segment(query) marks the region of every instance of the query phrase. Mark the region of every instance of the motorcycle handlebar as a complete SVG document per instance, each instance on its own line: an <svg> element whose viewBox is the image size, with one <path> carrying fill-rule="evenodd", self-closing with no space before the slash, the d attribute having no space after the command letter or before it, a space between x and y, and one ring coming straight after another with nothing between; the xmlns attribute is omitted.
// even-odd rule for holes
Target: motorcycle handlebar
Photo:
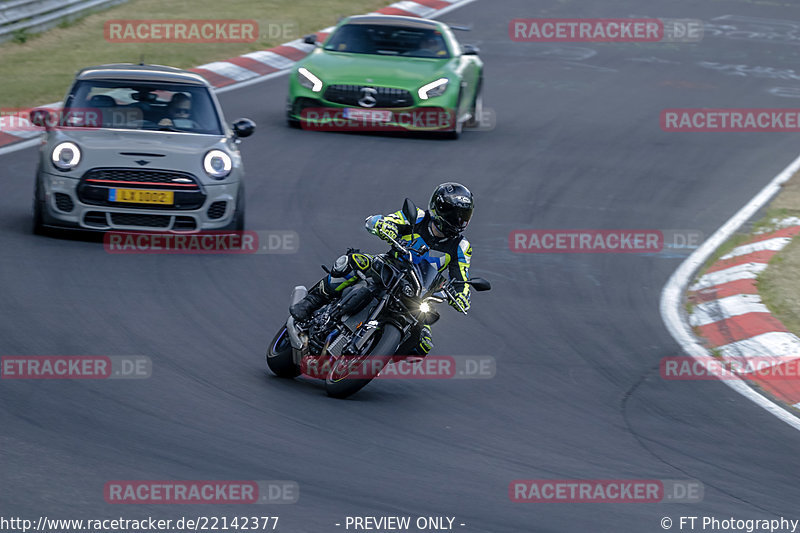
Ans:
<svg viewBox="0 0 800 533"><path fill-rule="evenodd" d="M408 248L398 241L381 230L379 230L379 236L391 243L393 247L397 248L400 252L408 254L409 261L412 261L412 250ZM448 281L442 288L442 291L447 297L449 304L455 303L458 307L458 311L465 315L468 313L452 293L452 282Z"/></svg>
<svg viewBox="0 0 800 533"><path fill-rule="evenodd" d="M452 293L451 286L452 288L452 282L448 282L443 288L443 291L447 296L450 304L455 303L458 307L458 311L466 315L467 311L464 308L460 302Z"/></svg>
<svg viewBox="0 0 800 533"><path fill-rule="evenodd" d="M396 248L401 252L408 254L410 260L411 258L411 250L407 248L401 243L383 231L379 229L379 235L382 239L386 240L392 244Z"/></svg>

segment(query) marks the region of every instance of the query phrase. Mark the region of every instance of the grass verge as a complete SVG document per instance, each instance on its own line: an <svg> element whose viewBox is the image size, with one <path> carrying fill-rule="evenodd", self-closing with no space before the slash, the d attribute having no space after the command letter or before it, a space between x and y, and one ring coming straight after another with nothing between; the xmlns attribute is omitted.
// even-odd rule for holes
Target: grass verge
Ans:
<svg viewBox="0 0 800 533"><path fill-rule="evenodd" d="M773 257L767 269L758 277L757 282L759 293L763 301L774 315L793 333L800 336L800 239L794 238L790 244ZM783 187L780 193L773 201L770 206L765 219L784 218L793 216L800 217L800 174L796 174Z"/></svg>
<svg viewBox="0 0 800 533"><path fill-rule="evenodd" d="M126 3L85 17L40 34L26 35L23 42L7 42L0 45L0 62L4 68L0 80L0 108L26 107L51 103L62 99L76 71L87 66L106 63L144 61L149 63L188 68L213 61L226 59L250 52L269 48L335 24L340 17L373 11L390 4L387 0L131 0ZM256 42L248 43L108 43L104 36L104 22L113 19L247 19L259 22L260 35ZM279 23L289 23L292 30L287 32L267 31Z"/></svg>

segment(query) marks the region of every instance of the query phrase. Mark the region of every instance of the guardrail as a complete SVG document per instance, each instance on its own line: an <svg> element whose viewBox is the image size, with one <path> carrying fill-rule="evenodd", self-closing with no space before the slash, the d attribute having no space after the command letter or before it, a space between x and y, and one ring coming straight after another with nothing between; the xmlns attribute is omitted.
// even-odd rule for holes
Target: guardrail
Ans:
<svg viewBox="0 0 800 533"><path fill-rule="evenodd" d="M6 41L22 35L44 31L58 25L81 17L91 11L101 9L125 2L128 0L12 0L8 1L0 1L0 42Z"/></svg>

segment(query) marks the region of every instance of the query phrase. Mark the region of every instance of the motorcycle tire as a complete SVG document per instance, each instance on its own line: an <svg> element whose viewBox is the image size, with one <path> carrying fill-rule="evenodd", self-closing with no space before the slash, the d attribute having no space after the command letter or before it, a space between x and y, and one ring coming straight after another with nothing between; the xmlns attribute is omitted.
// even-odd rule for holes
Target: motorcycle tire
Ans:
<svg viewBox="0 0 800 533"><path fill-rule="evenodd" d="M402 339L402 333L396 326L389 324L384 324L381 333L381 337L369 352L369 356L365 360L372 360L374 364L370 365L370 372L374 373L371 377L361 378L349 378L345 375L337 375L337 371L342 365L347 364L347 358L339 358L326 377L326 391L329 396L341 399L346 398L359 391L369 383L391 359L395 353Z"/></svg>

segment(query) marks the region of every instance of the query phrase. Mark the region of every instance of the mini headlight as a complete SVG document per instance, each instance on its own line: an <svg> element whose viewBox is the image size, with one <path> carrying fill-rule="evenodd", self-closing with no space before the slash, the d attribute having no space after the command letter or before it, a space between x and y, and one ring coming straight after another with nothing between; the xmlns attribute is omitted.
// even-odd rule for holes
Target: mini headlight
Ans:
<svg viewBox="0 0 800 533"><path fill-rule="evenodd" d="M54 166L60 170L69 170L77 166L81 159L81 152L77 145L71 142L62 142L55 147L51 155L51 160Z"/></svg>
<svg viewBox="0 0 800 533"><path fill-rule="evenodd" d="M440 96L445 92L449 84L449 80L446 78L442 78L422 86L418 91L419 99L426 100L433 97Z"/></svg>
<svg viewBox="0 0 800 533"><path fill-rule="evenodd" d="M427 302L423 302L420 304L420 308L419 308L422 313L428 313L430 310L431 309L429 304Z"/></svg>
<svg viewBox="0 0 800 533"><path fill-rule="evenodd" d="M224 178L230 174L232 167L232 160L230 156L223 151L214 149L208 152L204 157L203 166L206 173L212 178L220 180Z"/></svg>
<svg viewBox="0 0 800 533"><path fill-rule="evenodd" d="M310 89L314 92L320 92L324 83L317 77L307 69L304 67L300 67L297 71L297 78L300 85L306 88Z"/></svg>

